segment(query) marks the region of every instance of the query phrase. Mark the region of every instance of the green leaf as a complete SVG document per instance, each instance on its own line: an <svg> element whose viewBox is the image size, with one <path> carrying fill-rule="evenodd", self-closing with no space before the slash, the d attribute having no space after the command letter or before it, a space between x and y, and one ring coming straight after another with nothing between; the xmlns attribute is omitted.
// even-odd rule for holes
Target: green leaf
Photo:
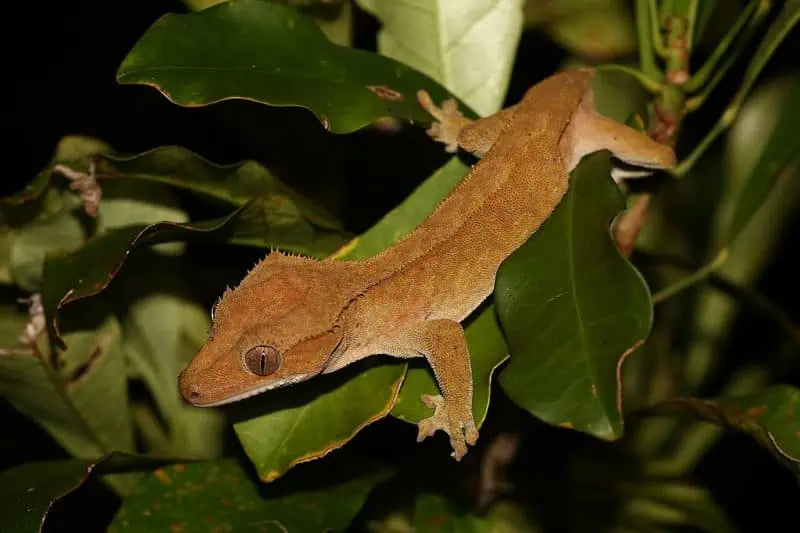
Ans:
<svg viewBox="0 0 800 533"><path fill-rule="evenodd" d="M41 286L43 266L45 258L48 253L69 253L79 248L86 242L86 236L80 220L73 213L63 212L58 216L45 221L38 221L24 226L15 232L10 251L9 264L11 276L14 283L24 290L30 292L37 292Z"/></svg>
<svg viewBox="0 0 800 533"><path fill-rule="evenodd" d="M0 198L0 204L12 205L30 202L42 196L58 172L53 172L57 164L83 172L89 171L90 161L95 163L97 181L103 187L113 190L122 188L123 183L142 181L188 191L229 206L240 207L250 203L251 207L243 216L253 219L243 226L251 228L246 232L240 231L238 242L258 246L273 246L314 256L323 256L338 248L348 236L337 219L305 197L286 186L261 165L253 161L246 161L230 165L217 165L186 149L174 146L164 146L136 155L119 154L107 145L95 139L78 136L67 136L60 141L50 162L25 189L13 195ZM142 192L143 185L140 183L135 186L128 186L123 195L117 193L115 198L104 198L100 211L98 232L109 227L127 225L120 222L120 217L130 216L131 210L114 208L111 204L138 199L136 212L142 213L148 203L163 203L165 191L148 195ZM128 224L136 222L157 222L149 220L129 220ZM183 219L169 220L182 223Z"/></svg>
<svg viewBox="0 0 800 533"><path fill-rule="evenodd" d="M426 89L437 102L449 96L431 79L393 60L365 51L337 46L327 40L314 22L291 7L261 0L233 0L195 13L166 15L152 25L125 58L118 71L117 80L124 84L138 83L155 87L176 104L187 106L206 105L233 98L253 101L275 106L298 106L310 109L328 130L337 133L352 132L387 115L427 124L432 120L417 104L415 95L418 89Z"/></svg>
<svg viewBox="0 0 800 533"><path fill-rule="evenodd" d="M166 440L161 446L147 451L163 454L197 457L216 457L222 452L225 419L219 409L198 409L188 404L178 392L178 374L197 352L205 339L210 323L208 312L184 296L191 289L186 281L185 273L164 265L162 258L144 255L146 262L136 261L135 272L158 271L164 273L157 278L131 275L114 293L118 300L122 291L130 300L122 325L124 347L127 359L134 374L146 384L154 400L167 431ZM139 425L147 427L141 409L138 405L133 413Z"/></svg>
<svg viewBox="0 0 800 533"><path fill-rule="evenodd" d="M73 459L35 462L15 466L0 472L0 499L3 503L4 512L0 522L0 527L4 531L19 533L38 532L47 530L49 514L55 504L82 486L94 476L116 472L150 469L175 460L115 452L99 459L89 460Z"/></svg>
<svg viewBox="0 0 800 533"><path fill-rule="evenodd" d="M283 184L263 166L253 161L247 161L229 165L217 165L186 149L175 146L163 146L131 157L109 152L103 153L97 164L98 179L101 184L106 180L141 180L165 184L237 207L243 206L254 198L271 198L270 204L274 209L270 211L271 223L282 228L276 229L276 233L311 233L314 228L342 232L341 222L302 195Z"/></svg>
<svg viewBox="0 0 800 533"><path fill-rule="evenodd" d="M235 404L230 408L240 410L241 421L235 424L234 429L245 450L263 480L272 481L300 462L316 459L348 442L360 429L386 415L393 407L406 371L406 363L380 364L379 356L373 356L361 365L342 370L330 376L320 376L306 383L293 386L292 402L283 391L268 392L246 401L247 407ZM374 255L404 236L422 222L464 175L467 169L457 158L453 159L422 184L400 205L385 216L370 229L341 248L333 257L339 259L360 259Z"/></svg>
<svg viewBox="0 0 800 533"><path fill-rule="evenodd" d="M584 160L573 173L569 191L551 216L534 236L500 266L495 287L495 299L500 321L509 344L510 362L500 375L500 383L511 399L537 417L551 424L565 426L606 439L618 438L622 432L621 399L618 375L621 362L648 336L652 319L652 305L648 289L640 275L618 250L609 233L609 221L625 207L621 194L609 175L609 157L604 153L598 153Z"/></svg>
<svg viewBox="0 0 800 533"><path fill-rule="evenodd" d="M522 0L465 0L455 3L444 0L433 0L424 4L411 0L397 0L390 2L370 0L357 0L358 5L376 17L383 24L377 38L378 52L423 72L455 94L481 116L491 114L502 107L523 23Z"/></svg>
<svg viewBox="0 0 800 533"><path fill-rule="evenodd" d="M473 380L473 414L478 428L482 425L488 411L492 377L495 371L508 357L508 350L493 307L489 306L470 319L469 324L464 328L470 352ZM433 414L432 410L426 408L420 399L422 394L440 394L439 390L432 372L426 361L421 360L410 363L402 388L391 414L399 419L412 423L417 423Z"/></svg>
<svg viewBox="0 0 800 533"><path fill-rule="evenodd" d="M234 417L243 420L234 424L236 434L262 481L269 482L276 480L297 464L319 458L344 445L366 426L386 416L394 403L405 373L405 365L397 362L387 362L374 356L360 364L356 364L330 375L319 376L307 383L292 386L291 394L281 391L268 392L231 406Z"/></svg>
<svg viewBox="0 0 800 533"><path fill-rule="evenodd" d="M416 188L401 204L385 215L367 231L356 237L332 255L339 259L362 259L376 255L409 233L425 220L428 216L467 173L469 169L455 156Z"/></svg>
<svg viewBox="0 0 800 533"><path fill-rule="evenodd" d="M757 211L779 179L788 179L800 169L800 138L797 134L797 125L800 121L800 78L794 77L786 91L781 105L777 106L780 110L779 117L771 133L767 134L768 138L761 151L760 156L747 177L739 195L725 239L727 245L732 243Z"/></svg>
<svg viewBox="0 0 800 533"><path fill-rule="evenodd" d="M111 148L106 144L96 139L79 136L69 136L64 138L57 144L55 152L46 168L39 172L33 181L20 191L12 195L0 197L0 205L16 205L26 203L41 197L47 189L52 177L54 167L59 164L67 166L75 170L84 172L88 170L90 161L97 155L110 152Z"/></svg>
<svg viewBox="0 0 800 533"><path fill-rule="evenodd" d="M282 490L278 484L265 489L246 473L236 460L226 459L168 467L155 471L127 497L109 529L110 533L129 531L245 531L306 532L343 531L359 510L374 485L381 480L379 475L367 475L337 482L322 488L315 486Z"/></svg>
<svg viewBox="0 0 800 533"><path fill-rule="evenodd" d="M4 509L3 516L0 520L0 527L5 531L16 533L23 533L44 531L44 526L50 511L56 502L81 486L88 477L87 472L90 468L85 460L71 459L73 460L44 461L19 465L0 472L0 498L2 498Z"/></svg>
<svg viewBox="0 0 800 533"><path fill-rule="evenodd" d="M690 413L698 418L747 433L768 450L782 463L796 474L800 474L800 389L787 385L776 385L765 388L758 392L744 395L728 395L711 399L684 397L673 398L654 407L651 412L659 414Z"/></svg>
<svg viewBox="0 0 800 533"><path fill-rule="evenodd" d="M226 217L216 220L184 224L165 222L148 225L135 225L111 230L90 240L85 246L70 254L51 255L46 258L43 269L42 297L49 331L54 341L63 348L67 347L59 332L59 311L68 303L94 295L104 290L119 271L127 257L136 246L181 240L193 237L217 238L230 236L236 225L244 208L240 208Z"/></svg>
<svg viewBox="0 0 800 533"><path fill-rule="evenodd" d="M5 301L0 307L0 359L10 354L16 354L34 357L34 352L31 347L20 344L19 337L25 328L29 318L28 313L23 311L21 307L16 308Z"/></svg>
<svg viewBox="0 0 800 533"><path fill-rule="evenodd" d="M11 248L15 239L15 235L13 229L4 224L2 218L2 214L0 211L0 284L11 284L13 280L10 267L11 263L10 259L11 255Z"/></svg>
<svg viewBox="0 0 800 533"><path fill-rule="evenodd" d="M123 180L139 180L168 185L195 193L222 203L238 207L250 204L244 212L236 233L235 243L263 247L276 247L316 257L327 255L343 244L349 235L344 231L340 221L302 195L283 184L261 165L252 160L230 165L216 165L185 149L173 146L165 146L129 157L107 152L96 158L98 179L101 184Z"/></svg>
<svg viewBox="0 0 800 533"><path fill-rule="evenodd" d="M307 213L303 213L283 196L272 195L257 197L243 208L234 232L229 241L229 243L264 248L277 248L318 258L329 254L343 245L347 240L348 234L342 231L331 231L310 225L305 219Z"/></svg>
<svg viewBox="0 0 800 533"><path fill-rule="evenodd" d="M66 253L78 248L87 240L82 223L80 210L81 201L75 194L61 191L64 182L59 182L59 190L48 187L54 175L55 165L64 165L82 171L87 171L92 158L111 149L106 144L94 139L75 136L62 139L58 144L50 162L26 187L14 194L0 198L0 207L4 214L10 214L8 224L14 228L9 251L9 269L13 282L28 292L39 291L44 258L47 253ZM30 207L19 221L12 213L26 206ZM38 199L42 205L34 205Z"/></svg>
<svg viewBox="0 0 800 533"><path fill-rule="evenodd" d="M46 349L46 342L42 342L34 349L22 347L16 339L6 337L2 341L4 350L0 351L0 393L15 408L35 421L72 455L81 458L91 458L101 456L113 450L132 451L134 447L132 424L127 395L127 377L120 339L120 328L115 318L109 317L96 329L74 330L64 336L71 346L66 351L50 354ZM4 323L20 325L23 321L19 314L6 308L3 313Z"/></svg>

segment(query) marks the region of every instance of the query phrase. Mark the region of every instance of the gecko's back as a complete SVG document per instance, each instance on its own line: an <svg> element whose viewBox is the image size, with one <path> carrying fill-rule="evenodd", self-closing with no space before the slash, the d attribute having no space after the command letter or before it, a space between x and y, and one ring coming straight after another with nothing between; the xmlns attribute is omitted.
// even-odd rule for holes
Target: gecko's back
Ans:
<svg viewBox="0 0 800 533"><path fill-rule="evenodd" d="M568 187L568 174L559 149L559 140L591 83L592 70L575 70L549 78L529 90L519 104L504 119L505 123L491 148L465 178L426 220L406 237L365 264L374 285L369 293L370 299L385 299L410 309L417 309L426 316L462 320L491 293L498 265L530 237L550 215L563 197ZM470 136L481 136L481 120L468 127Z"/></svg>

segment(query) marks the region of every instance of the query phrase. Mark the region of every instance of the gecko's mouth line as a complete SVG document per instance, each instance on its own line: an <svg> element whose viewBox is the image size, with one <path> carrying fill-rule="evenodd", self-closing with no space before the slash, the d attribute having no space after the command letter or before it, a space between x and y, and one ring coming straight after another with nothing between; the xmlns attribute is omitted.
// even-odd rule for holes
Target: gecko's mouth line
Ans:
<svg viewBox="0 0 800 533"><path fill-rule="evenodd" d="M265 384L229 397L220 400L207 402L194 400L187 398L190 403L197 407L215 407L243 400L270 390L297 383L306 380L315 374L302 374L271 383Z"/></svg>

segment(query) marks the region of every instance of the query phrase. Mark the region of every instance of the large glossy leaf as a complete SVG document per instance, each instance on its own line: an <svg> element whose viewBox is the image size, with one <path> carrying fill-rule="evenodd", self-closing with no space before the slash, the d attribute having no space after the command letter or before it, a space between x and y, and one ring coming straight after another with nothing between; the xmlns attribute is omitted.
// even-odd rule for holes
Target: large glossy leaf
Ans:
<svg viewBox="0 0 800 533"><path fill-rule="evenodd" d="M101 458L89 460L73 459L33 462L15 466L0 472L0 499L3 503L3 513L0 519L0 530L10 533L34 533L48 530L50 515L54 505L81 487L92 478L101 475L114 473L149 470L165 464L176 462L176 458L166 458L114 452Z"/></svg>
<svg viewBox="0 0 800 533"><path fill-rule="evenodd" d="M369 52L337 46L327 40L312 20L291 7L261 0L232 0L196 13L166 15L150 27L121 64L117 76L118 82L144 84L155 87L175 103L187 106L206 105L232 98L244 99L275 106L300 106L310 109L329 131L340 133L352 132L382 117L391 116L427 123L431 119L417 104L415 95L418 89L427 89L437 102L447 97L446 93L430 78L393 60Z"/></svg>
<svg viewBox="0 0 800 533"><path fill-rule="evenodd" d="M624 358L648 336L652 318L652 305L648 289L638 272L619 252L609 233L609 222L625 206L621 194L609 176L609 159L605 153L598 153L584 160L573 173L569 192L538 233L504 262L498 273L495 289L496 306L509 346L511 360L500 376L500 383L513 401L546 422L572 428L606 439L618 438L622 431L621 400L619 370Z"/></svg>
<svg viewBox="0 0 800 533"><path fill-rule="evenodd" d="M451 91L482 116L495 112L502 106L523 24L522 0L463 0L459 2L444 0L398 0L390 2L371 0L358 0L359 5L377 17L382 24L377 40L379 52L423 72Z"/></svg>
<svg viewBox="0 0 800 533"><path fill-rule="evenodd" d="M492 377L496 368L508 358L508 352L505 341L497 319L494 307L490 305L471 318L466 326L465 331L470 353L473 378L473 415L478 428L484 422L489 406ZM410 364L400 393L391 414L399 419L412 423L416 423L434 413L420 401L421 394L440 394L439 390L432 372L426 361L420 360Z"/></svg>
<svg viewBox="0 0 800 533"><path fill-rule="evenodd" d="M683 397L675 398L658 405L652 410L656 413L689 413L701 419L735 429L747 433L796 474L800 474L800 389L786 385L778 385L768 387L758 392L744 395L728 395L710 399Z"/></svg>
<svg viewBox="0 0 800 533"><path fill-rule="evenodd" d="M779 179L790 179L800 171L800 138L797 134L797 125L800 121L800 77L794 77L786 91L780 107L780 113L777 121L761 151L760 156L746 177L733 213L727 233L725 244L730 244L748 223L767 197Z"/></svg>
<svg viewBox="0 0 800 533"><path fill-rule="evenodd" d="M269 481L276 479L297 463L317 458L345 444L363 427L387 414L393 407L406 370L406 364L396 361L384 365L377 356L365 364L328 376L319 377L290 391L271 391L247 401L249 405L243 408L240 416L243 420L233 426L239 439L262 479ZM420 223L463 176L467 169L458 159L454 158L421 185L401 204L385 216L367 231L337 251L332 257L340 259L359 259L374 255L405 235Z"/></svg>
<svg viewBox="0 0 800 533"><path fill-rule="evenodd" d="M361 507L371 489L381 479L382 475L366 475L324 486L319 483L312 483L300 490L296 486L284 491L277 484L266 489L244 471L239 463L231 458L223 460L177 465L157 470L134 490L125 501L108 532L195 531L247 531L304 532L343 531Z"/></svg>

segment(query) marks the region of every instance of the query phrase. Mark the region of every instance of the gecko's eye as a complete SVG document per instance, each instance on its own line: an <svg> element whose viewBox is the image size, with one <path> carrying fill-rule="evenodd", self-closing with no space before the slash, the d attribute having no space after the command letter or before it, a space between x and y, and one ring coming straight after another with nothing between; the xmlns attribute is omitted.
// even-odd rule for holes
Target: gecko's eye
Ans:
<svg viewBox="0 0 800 533"><path fill-rule="evenodd" d="M243 364L248 371L259 376L266 376L276 371L280 365L280 355L278 351L275 347L268 345L259 345L248 350L243 356Z"/></svg>

